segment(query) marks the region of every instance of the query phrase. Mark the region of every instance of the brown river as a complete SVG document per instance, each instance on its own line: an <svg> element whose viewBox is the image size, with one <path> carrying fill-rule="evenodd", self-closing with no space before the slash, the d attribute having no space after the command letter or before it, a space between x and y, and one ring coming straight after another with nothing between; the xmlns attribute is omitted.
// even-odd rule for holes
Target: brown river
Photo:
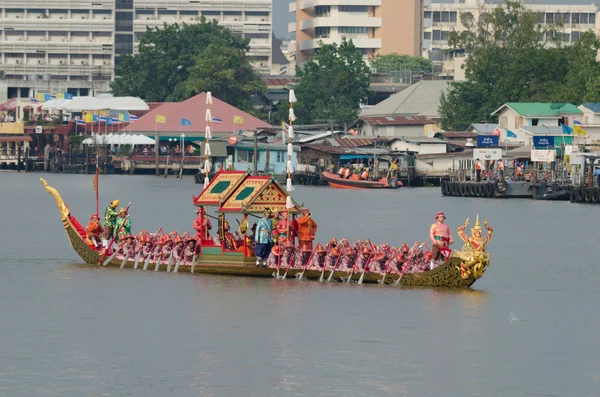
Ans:
<svg viewBox="0 0 600 397"><path fill-rule="evenodd" d="M598 255L600 206L553 202L442 197L438 189L400 189L396 191L346 191L320 187L296 187L295 200L308 206L319 226L317 238L324 242L334 236L398 244L426 240L435 212L444 211L453 231L469 216L472 225L477 213L496 229L490 246L491 266L471 290L412 289L388 286L332 283L147 272L84 266L67 241L55 203L39 182L40 175L60 191L73 214L84 224L95 209L92 176L0 172L0 336L0 396L173 396L393 396L444 397L485 396L600 396L600 260ZM190 198L202 188L191 180L144 176L100 176L100 212L113 199L130 202L133 229L191 230L194 213Z"/></svg>

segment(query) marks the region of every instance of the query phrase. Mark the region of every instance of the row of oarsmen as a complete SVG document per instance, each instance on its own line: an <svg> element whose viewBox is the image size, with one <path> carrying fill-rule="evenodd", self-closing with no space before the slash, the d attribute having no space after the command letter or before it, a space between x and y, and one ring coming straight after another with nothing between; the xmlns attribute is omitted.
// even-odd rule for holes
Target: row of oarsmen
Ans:
<svg viewBox="0 0 600 397"><path fill-rule="evenodd" d="M196 247L196 239L192 237L187 237L187 232L183 237L172 231L173 237L169 234L160 235L156 234L152 235L146 231L142 231L139 235L135 236L130 234L123 236L116 246L117 258L134 258L140 261L146 261L149 257L149 262L156 263L159 261L166 263L170 260L181 265L191 265L197 252Z"/></svg>
<svg viewBox="0 0 600 397"><path fill-rule="evenodd" d="M410 249L404 242L401 247L393 248L385 243L374 245L367 239L364 243L361 239L351 245L345 238L338 243L335 238L325 246L318 244L314 250L298 247L288 244L282 246L278 245L272 248L266 266L273 268L283 268L315 270L323 271L372 272L381 274L388 273L417 273L432 269L436 265L432 260L432 255L425 243L416 242Z"/></svg>

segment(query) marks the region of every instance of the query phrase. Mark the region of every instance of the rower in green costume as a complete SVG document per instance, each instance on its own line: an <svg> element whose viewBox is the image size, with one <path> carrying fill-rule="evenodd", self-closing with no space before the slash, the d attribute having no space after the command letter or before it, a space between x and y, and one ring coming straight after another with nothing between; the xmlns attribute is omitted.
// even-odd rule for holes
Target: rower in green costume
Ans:
<svg viewBox="0 0 600 397"><path fill-rule="evenodd" d="M115 235L118 231L117 241L119 241L125 236L131 234L131 221L127 214L126 210L123 208L121 208L115 223L114 231ZM123 227L121 228L121 224ZM120 228L122 229L119 231Z"/></svg>
<svg viewBox="0 0 600 397"><path fill-rule="evenodd" d="M115 225L118 214L116 210L119 204L119 200L113 200L107 208L106 207L104 218L104 225L102 239L102 243L105 249L109 244L109 240L111 240L114 234Z"/></svg>

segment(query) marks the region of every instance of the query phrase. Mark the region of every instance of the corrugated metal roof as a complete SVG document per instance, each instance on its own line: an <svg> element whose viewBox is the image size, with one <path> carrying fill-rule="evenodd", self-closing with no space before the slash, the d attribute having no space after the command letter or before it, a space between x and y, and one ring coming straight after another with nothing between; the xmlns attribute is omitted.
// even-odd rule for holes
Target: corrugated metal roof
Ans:
<svg viewBox="0 0 600 397"><path fill-rule="evenodd" d="M519 128L532 136L543 136L547 135L554 136L562 136L563 134L562 127L558 127L536 126L523 126Z"/></svg>
<svg viewBox="0 0 600 397"><path fill-rule="evenodd" d="M398 140L411 143L418 143L418 144L422 143L443 144L447 144L447 142L441 139L436 138L422 137L415 138L411 138L399 137L401 138L397 138L394 140Z"/></svg>
<svg viewBox="0 0 600 397"><path fill-rule="evenodd" d="M600 103L584 103L579 106L582 107L583 107L589 110L594 113L600 113Z"/></svg>
<svg viewBox="0 0 600 397"><path fill-rule="evenodd" d="M418 125L435 124L435 122L428 118L424 116L405 116L392 115L388 116L361 116L360 119L370 125Z"/></svg>
<svg viewBox="0 0 600 397"><path fill-rule="evenodd" d="M336 142L340 147L351 148L355 148L373 145L374 141L373 139L359 138L331 138L327 140L332 140Z"/></svg>
<svg viewBox="0 0 600 397"><path fill-rule="evenodd" d="M471 138L475 139L479 133L475 132L469 132L465 131L463 132L438 132L433 136L435 137L440 136L447 140L454 139L464 139Z"/></svg>
<svg viewBox="0 0 600 397"><path fill-rule="evenodd" d="M559 104L551 103L536 103L538 102L530 103L526 102L520 103L510 102L504 104L491 115L496 115L507 106L520 115L529 117L533 116L544 117L554 117L559 118L561 114L578 114L583 113L575 105L568 103L564 104L562 107L558 108Z"/></svg>
<svg viewBox="0 0 600 397"><path fill-rule="evenodd" d="M373 107L363 110L360 116L376 116L399 115L410 116L408 115L422 116L435 119L439 118L438 108L439 108L441 93L447 90L449 86L448 81L436 80L429 81L423 80L405 89Z"/></svg>

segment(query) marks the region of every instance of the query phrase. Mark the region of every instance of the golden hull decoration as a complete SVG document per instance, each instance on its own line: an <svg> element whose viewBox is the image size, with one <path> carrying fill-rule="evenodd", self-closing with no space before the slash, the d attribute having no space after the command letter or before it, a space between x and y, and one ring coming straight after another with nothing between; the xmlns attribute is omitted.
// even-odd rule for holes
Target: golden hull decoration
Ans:
<svg viewBox="0 0 600 397"><path fill-rule="evenodd" d="M460 288L469 288L476 280L482 276L489 263L489 257L485 264L477 263L467 268L465 264L472 262L472 253L467 251L454 251L449 259L437 268L421 273L407 273L402 276L399 284L403 286ZM256 261L255 257L246 257L229 252L223 253L212 252L199 254L192 273L190 266L181 267L177 274L209 274L271 278L274 271L272 268L260 268L255 266ZM67 237L73 249L86 264L98 267L102 254L90 247L81 234L82 227L75 217L71 215L69 210L58 191L47 184L45 180L40 178L46 190L56 201ZM366 273L362 283L377 283L382 279L382 275L375 273ZM319 280L322 271L315 270L306 270L304 277L310 280ZM390 273L385 276L385 284L395 284L400 275ZM349 277L346 271L335 271L333 277L334 281ZM107 267L119 268L123 259L114 259ZM289 269L288 278L293 279L295 275L301 273L302 269ZM124 268L133 269L135 261L133 257L125 263ZM157 271L167 272L167 264L161 263ZM357 281L360 277L360 271L351 277ZM325 271L324 277L328 279L330 272ZM154 263L150 266L154 271Z"/></svg>

